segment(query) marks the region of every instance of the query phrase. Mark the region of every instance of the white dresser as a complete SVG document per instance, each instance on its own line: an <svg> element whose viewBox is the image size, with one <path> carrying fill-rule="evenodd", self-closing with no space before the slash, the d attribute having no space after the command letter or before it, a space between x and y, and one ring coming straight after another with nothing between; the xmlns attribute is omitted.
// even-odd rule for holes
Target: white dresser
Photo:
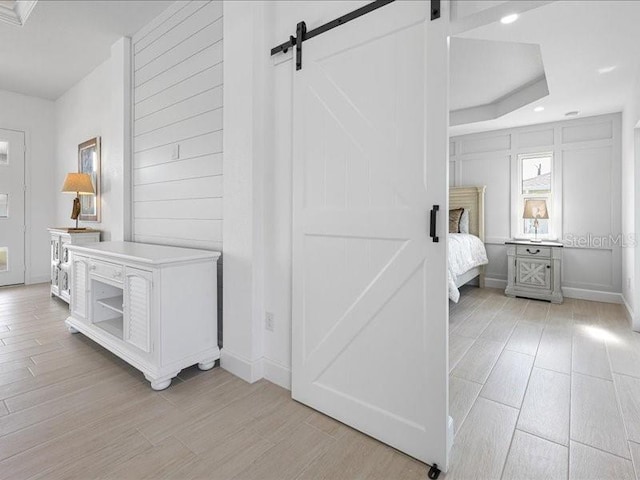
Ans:
<svg viewBox="0 0 640 480"><path fill-rule="evenodd" d="M506 241L508 261L508 271L507 286L505 290L505 295L513 297L518 296L543 300L547 300L553 303L563 303L563 297L561 283L562 251L564 246L560 243L551 241L535 242L521 240Z"/></svg>
<svg viewBox="0 0 640 480"><path fill-rule="evenodd" d="M65 322L72 333L81 332L144 373L154 391L167 388L175 376L184 368L197 364L202 371L212 368L220 355L217 332L217 268L218 252L127 242L104 242L86 245L69 245L71 268L71 313Z"/></svg>
<svg viewBox="0 0 640 480"><path fill-rule="evenodd" d="M69 245L95 243L100 241L100 230L87 229L79 230L63 228L49 228L50 236L51 285L51 295L60 297L69 304L70 298L69 275L69 253L67 247Z"/></svg>

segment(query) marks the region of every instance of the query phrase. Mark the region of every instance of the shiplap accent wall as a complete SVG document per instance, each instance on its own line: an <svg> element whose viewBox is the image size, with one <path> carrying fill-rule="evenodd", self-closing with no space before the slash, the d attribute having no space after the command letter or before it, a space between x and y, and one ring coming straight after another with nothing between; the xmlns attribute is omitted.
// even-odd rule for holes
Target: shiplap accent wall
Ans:
<svg viewBox="0 0 640 480"><path fill-rule="evenodd" d="M565 241L572 236L580 238L618 236L621 232L621 114L612 114L547 124L543 124L455 137L450 139L450 185L486 185L485 224L486 247L490 262L487 269L488 283L494 286L503 286L507 273L507 262L504 241L511 237L511 224L519 219L519 212L514 212L514 171L518 154L553 151L557 189L562 195L554 210L562 213L561 236ZM565 246L562 274L563 288L567 296L607 301L620 301L622 288L621 269L621 246L601 245L593 241L583 246Z"/></svg>
<svg viewBox="0 0 640 480"><path fill-rule="evenodd" d="M221 1L192 1L175 3L133 37L133 222L133 240L140 242L222 250L222 213L223 179L222 174L223 10Z"/></svg>

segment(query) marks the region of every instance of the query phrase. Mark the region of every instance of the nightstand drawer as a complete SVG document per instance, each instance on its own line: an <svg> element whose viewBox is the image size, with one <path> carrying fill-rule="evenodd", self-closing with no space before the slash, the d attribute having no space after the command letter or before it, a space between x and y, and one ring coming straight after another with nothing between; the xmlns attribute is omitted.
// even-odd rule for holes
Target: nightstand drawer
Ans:
<svg viewBox="0 0 640 480"><path fill-rule="evenodd" d="M527 256L534 257L551 258L551 248L542 246L530 246L518 245L516 248L516 254L519 256Z"/></svg>

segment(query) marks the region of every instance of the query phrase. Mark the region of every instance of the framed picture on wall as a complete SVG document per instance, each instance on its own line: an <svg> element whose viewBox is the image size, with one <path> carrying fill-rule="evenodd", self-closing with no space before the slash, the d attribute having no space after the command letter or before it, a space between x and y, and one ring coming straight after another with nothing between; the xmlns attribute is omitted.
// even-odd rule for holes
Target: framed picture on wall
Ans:
<svg viewBox="0 0 640 480"><path fill-rule="evenodd" d="M95 192L95 195L80 195L81 209L79 221L87 221L100 222L101 190L101 182L100 178L101 168L101 160L100 137L96 137L78 145L78 171L81 173L86 173L90 175L92 179Z"/></svg>

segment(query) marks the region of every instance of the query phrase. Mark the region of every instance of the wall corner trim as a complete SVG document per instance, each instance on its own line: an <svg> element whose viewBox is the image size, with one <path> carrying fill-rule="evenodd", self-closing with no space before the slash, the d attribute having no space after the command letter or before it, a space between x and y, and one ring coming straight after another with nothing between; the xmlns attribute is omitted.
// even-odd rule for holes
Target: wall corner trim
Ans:
<svg viewBox="0 0 640 480"><path fill-rule="evenodd" d="M254 383L264 377L264 363L262 358L252 361L240 355L231 352L223 348L221 351L220 366L227 371L249 383Z"/></svg>
<svg viewBox="0 0 640 480"><path fill-rule="evenodd" d="M631 326L634 331L638 331L638 327L635 327L640 323L640 319L636 318L635 312L634 311L623 294L621 295L622 301L625 311L626 316Z"/></svg>
<svg viewBox="0 0 640 480"><path fill-rule="evenodd" d="M264 365L264 378L273 383L287 390L291 390L291 368L274 361L268 358L264 357L263 361Z"/></svg>

